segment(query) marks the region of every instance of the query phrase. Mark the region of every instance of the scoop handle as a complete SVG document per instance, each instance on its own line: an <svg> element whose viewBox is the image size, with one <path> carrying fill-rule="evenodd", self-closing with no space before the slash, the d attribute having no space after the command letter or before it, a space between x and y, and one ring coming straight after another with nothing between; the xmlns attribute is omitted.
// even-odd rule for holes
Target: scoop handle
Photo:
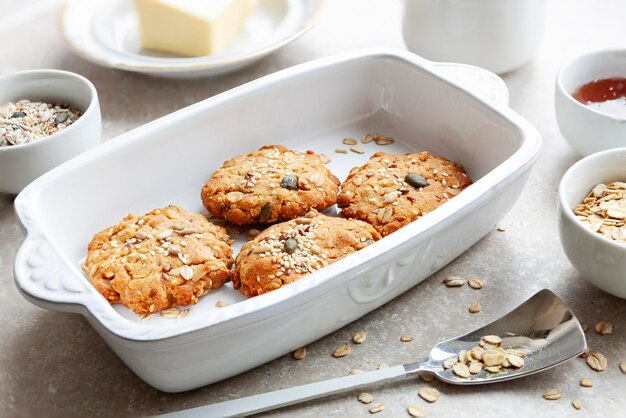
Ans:
<svg viewBox="0 0 626 418"><path fill-rule="evenodd" d="M260 394L224 402L189 409L162 415L160 417L177 418L236 417L245 416L263 412L299 403L325 396L340 393L407 375L404 366L399 365L392 367L386 368L360 374L352 375Z"/></svg>

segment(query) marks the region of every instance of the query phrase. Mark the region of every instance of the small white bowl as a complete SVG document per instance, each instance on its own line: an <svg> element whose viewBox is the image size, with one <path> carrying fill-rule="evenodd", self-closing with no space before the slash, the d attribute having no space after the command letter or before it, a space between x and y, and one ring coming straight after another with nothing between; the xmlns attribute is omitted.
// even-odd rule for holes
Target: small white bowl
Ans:
<svg viewBox="0 0 626 418"><path fill-rule="evenodd" d="M580 154L584 156L608 149L626 146L626 119L609 115L584 105L572 97L573 92L583 85L597 79L601 79L617 77L626 77L626 49L618 49L593 52L579 57L565 65L558 74L556 81L555 106L557 121L562 134L571 146Z"/></svg>
<svg viewBox="0 0 626 418"><path fill-rule="evenodd" d="M68 127L53 134L25 144L10 146L0 146L0 193L18 193L33 180L53 168L98 144L101 138L101 115L96 89L90 81L75 73L58 70L28 70L0 77L0 104L21 99L71 105L83 112L82 116Z"/></svg>
<svg viewBox="0 0 626 418"><path fill-rule="evenodd" d="M593 187L600 183L609 183L615 181L626 181L626 148L616 148L591 155L577 162L566 172L561 181L558 192L559 200L558 221L561 244L568 259L584 278L603 290L621 298L626 298L626 244L622 244L607 238L597 233L577 219L573 212L573 208L580 204Z"/></svg>

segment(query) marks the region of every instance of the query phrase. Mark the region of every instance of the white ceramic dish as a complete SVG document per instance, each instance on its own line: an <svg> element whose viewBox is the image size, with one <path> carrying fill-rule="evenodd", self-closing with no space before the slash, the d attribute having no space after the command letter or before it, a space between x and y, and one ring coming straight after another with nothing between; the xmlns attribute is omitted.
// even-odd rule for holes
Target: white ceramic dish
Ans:
<svg viewBox="0 0 626 418"><path fill-rule="evenodd" d="M572 97L573 92L583 85L597 79L620 77L626 77L626 49L619 49L594 52L580 56L563 66L556 78L555 108L558 125L563 136L578 153L584 156L600 151L626 146L626 118L621 118L604 113L584 105Z"/></svg>
<svg viewBox="0 0 626 418"><path fill-rule="evenodd" d="M280 71L174 113L125 134L45 175L27 188L15 199L16 212L29 233L15 259L15 279L22 293L35 304L51 309L82 313L119 356L146 382L164 391L182 391L218 381L261 364L326 335L383 304L430 276L488 233L515 202L541 149L540 135L528 122L508 108L506 86L496 75L471 67L430 63L408 52L375 49L330 57ZM144 322L121 306L112 307L92 288L78 266L94 233L122 218L127 213L144 213L150 209L172 203L193 211L203 211L198 192L213 171L233 156L270 143L281 143L298 150L310 149L332 155L331 169L341 180L353 166L363 164L373 152L383 149L396 153L426 149L462 163L476 183L446 204L386 238L295 283L264 295L247 300L229 285L202 298L188 319L175 320L154 316ZM396 143L384 148L367 143L365 155L333 153L343 138L380 131L396 138ZM494 100L493 104L471 92L475 87ZM464 87L453 81L465 68ZM216 309L216 300L226 301L230 306ZM236 248L245 240L238 237Z"/></svg>
<svg viewBox="0 0 626 418"><path fill-rule="evenodd" d="M23 99L47 101L51 103L70 104L84 113L77 121L65 129L48 136L26 144L0 147L0 192L17 194L27 185L42 174L98 144L101 138L101 117L98 96L95 88L89 80L75 73L57 70L29 70L0 76L0 104Z"/></svg>
<svg viewBox="0 0 626 418"><path fill-rule="evenodd" d="M68 0L62 16L61 27L67 41L71 48L81 57L97 64L118 69L165 77L186 78L212 76L230 72L250 65L298 38L311 28L322 7L323 0L258 0L258 5L253 14L247 21L242 32L235 41L231 49L219 54L203 57L181 57L142 50L140 44L138 21L132 0Z"/></svg>
<svg viewBox="0 0 626 418"><path fill-rule="evenodd" d="M559 186L559 230L561 243L565 253L572 264L584 278L601 289L618 297L626 298L626 244L615 242L597 233L577 219L572 209L582 202L593 187L600 183L605 184L616 181L626 182L626 148L616 148L591 155L574 164L564 175Z"/></svg>
<svg viewBox="0 0 626 418"><path fill-rule="evenodd" d="M531 59L540 43L544 31L546 0L404 0L404 10L402 27L405 43L410 50L431 60L460 62L479 66L498 73L504 73L520 67Z"/></svg>

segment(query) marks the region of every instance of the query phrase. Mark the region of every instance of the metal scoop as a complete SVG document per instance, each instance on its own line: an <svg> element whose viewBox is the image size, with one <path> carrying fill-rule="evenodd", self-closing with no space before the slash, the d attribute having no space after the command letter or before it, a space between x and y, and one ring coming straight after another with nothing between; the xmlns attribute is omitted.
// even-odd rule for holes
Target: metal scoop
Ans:
<svg viewBox="0 0 626 418"><path fill-rule="evenodd" d="M550 290L544 289L536 294L502 318L470 333L439 343L431 350L428 361L396 366L360 374L343 377L228 401L163 415L169 417L237 417L250 415L354 389L397 378L414 376L420 373L430 373L439 379L450 384L469 385L492 383L519 378L551 368L581 354L586 349L586 340L579 322L566 305ZM495 335L502 339L501 347L517 349L526 352L524 368L519 369L507 368L494 375L484 370L467 378L459 377L450 370L443 367L444 360L457 356L461 350L469 350L480 343L482 336Z"/></svg>

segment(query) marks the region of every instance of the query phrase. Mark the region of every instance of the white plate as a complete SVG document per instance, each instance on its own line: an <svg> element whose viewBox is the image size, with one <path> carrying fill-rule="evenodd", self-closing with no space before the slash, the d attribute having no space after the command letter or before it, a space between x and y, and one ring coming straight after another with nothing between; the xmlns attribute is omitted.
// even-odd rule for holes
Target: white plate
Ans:
<svg viewBox="0 0 626 418"><path fill-rule="evenodd" d="M409 52L377 49L325 58L277 72L181 110L122 135L40 177L15 199L16 211L28 234L16 257L14 272L18 287L31 302L50 309L82 313L119 356L144 380L163 391L182 391L217 381L268 361L330 333L406 291L450 262L491 230L515 202L540 151L540 135L528 122L508 108L506 86L497 76L474 67L430 63ZM199 195L201 187L224 160L271 143L279 143L298 150L310 149L332 155L331 171L343 180L351 167L363 164L370 155L381 150L399 153L427 150L463 164L475 183L447 203L389 236L294 283L258 297L246 299L229 284L202 297L186 319L176 320L155 316L143 321L122 306L111 306L88 282L78 266L94 233L119 221L127 212L139 214L172 203L191 211L204 212ZM334 154L342 139L379 131L396 139L392 146L363 145L367 154ZM229 302L228 307L214 308L217 300ZM245 240L239 236L237 247Z"/></svg>
<svg viewBox="0 0 626 418"><path fill-rule="evenodd" d="M183 57L142 50L140 44L138 21L132 0L68 0L63 12L61 26L67 42L78 55L97 64L124 70L168 77L184 78L191 77L212 76L232 71L254 63L281 47L295 40L311 28L322 7L323 0L258 0L258 6L246 22L243 30L229 50L219 54L201 57Z"/></svg>

